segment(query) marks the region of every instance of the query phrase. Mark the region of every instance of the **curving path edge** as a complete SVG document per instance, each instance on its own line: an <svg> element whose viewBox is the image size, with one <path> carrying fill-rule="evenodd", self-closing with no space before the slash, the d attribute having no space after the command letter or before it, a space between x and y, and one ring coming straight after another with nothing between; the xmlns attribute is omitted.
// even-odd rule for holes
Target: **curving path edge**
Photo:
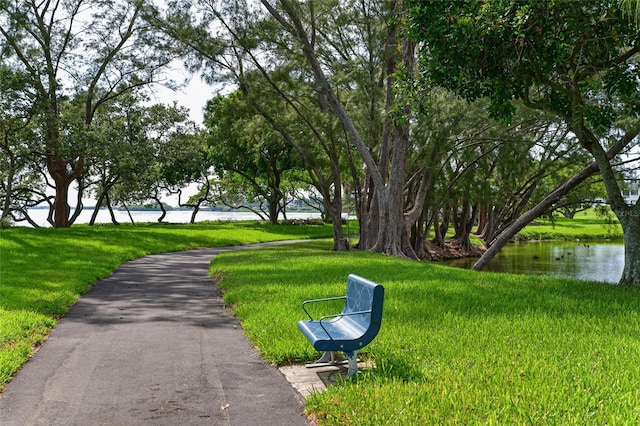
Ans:
<svg viewBox="0 0 640 426"><path fill-rule="evenodd" d="M147 256L121 265L113 274L94 285L63 317L38 352L13 378L0 398L0 424L5 426L42 425L232 425L291 426L308 424L301 398L279 370L262 359L245 336L237 320L227 314L220 292L208 274L210 261L220 252L284 244L294 241L283 241L243 246L215 248Z"/></svg>

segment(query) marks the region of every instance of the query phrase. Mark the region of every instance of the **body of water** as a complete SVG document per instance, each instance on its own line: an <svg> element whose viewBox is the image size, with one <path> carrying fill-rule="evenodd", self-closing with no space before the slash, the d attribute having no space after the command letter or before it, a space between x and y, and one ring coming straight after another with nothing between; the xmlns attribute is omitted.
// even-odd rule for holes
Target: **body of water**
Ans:
<svg viewBox="0 0 640 426"><path fill-rule="evenodd" d="M254 213L248 212L228 212L201 210L196 216L196 222L209 221L227 221L260 220L260 217ZM163 221L165 223L189 223L191 219L192 211L186 210L174 210L168 211ZM138 210L130 212L135 223L156 222L161 215L160 211L145 210L139 211ZM32 219L39 225L45 227L51 226L47 221L48 209L30 209L29 213ZM318 219L321 217L320 213L314 212L292 212L287 214L287 219ZM75 224L89 223L94 209L83 209ZM95 223L111 223L111 218L107 209L100 209ZM120 223L131 223L128 213L123 210L114 210L116 219ZM24 221L16 224L18 226L30 226L28 222ZM281 214L279 220L283 219Z"/></svg>
<svg viewBox="0 0 640 426"><path fill-rule="evenodd" d="M525 242L506 245L487 266L485 271L503 272L533 275L545 275L567 277L575 279L617 283L621 277L624 266L624 245L620 242ZM466 268L471 268L475 263L477 259L458 259L444 262L451 266Z"/></svg>

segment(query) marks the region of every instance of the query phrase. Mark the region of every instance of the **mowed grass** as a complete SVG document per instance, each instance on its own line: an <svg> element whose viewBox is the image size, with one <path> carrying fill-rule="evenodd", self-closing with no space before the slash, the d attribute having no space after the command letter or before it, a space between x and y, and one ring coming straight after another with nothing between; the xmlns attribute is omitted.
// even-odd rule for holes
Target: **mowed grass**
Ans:
<svg viewBox="0 0 640 426"><path fill-rule="evenodd" d="M166 225L154 224L131 226L76 226L65 229L36 229L22 228L0 229L0 389L30 356L35 348L44 340L61 315L94 283L110 274L122 263L148 254L199 248L247 244L276 240L324 237L330 236L332 231L330 225L316 225L294 226L288 225L270 226L265 224L244 222L240 223L220 223L189 225Z"/></svg>
<svg viewBox="0 0 640 426"><path fill-rule="evenodd" d="M321 424L352 425L482 424L635 424L640 416L639 383L640 290L563 279L478 273L427 263L411 262L367 252L331 253L330 242L316 241L287 247L227 253L216 258L211 268L248 335L268 360L280 364L313 360L318 355L297 329L296 322L305 316L299 305L304 299L344 294L347 273L356 273L385 284L386 296L382 332L362 353L376 364L376 369L362 372L355 382L345 381L307 399L307 412ZM0 388L26 360L69 306L97 280L110 274L120 263L146 254L202 247L234 245L273 240L330 236L331 226L271 226L249 223L208 225L80 226L62 230L21 228L0 230ZM559 220L553 230L563 235L563 224ZM592 230L603 227L592 221L584 224Z"/></svg>
<svg viewBox="0 0 640 426"><path fill-rule="evenodd" d="M377 338L362 352L378 367L360 374L355 382L342 382L306 399L307 412L322 425L386 425L555 424L570 425L635 424L640 417L640 362L640 289L554 278L472 272L428 263L413 262L367 252L334 253L326 243L319 241L257 251L224 253L211 263L212 274L222 279L220 285L251 340L268 360L280 364L312 360L319 356L296 328L296 322L306 317L300 306L302 300L344 294L347 274L355 273L384 284L386 294L382 328Z"/></svg>
<svg viewBox="0 0 640 426"><path fill-rule="evenodd" d="M595 215L593 209L578 213L572 219L561 217L555 218L553 222L546 218L539 218L520 232L520 235L532 240L593 240L616 239L622 239L623 233L618 220L613 216L610 220L599 218Z"/></svg>

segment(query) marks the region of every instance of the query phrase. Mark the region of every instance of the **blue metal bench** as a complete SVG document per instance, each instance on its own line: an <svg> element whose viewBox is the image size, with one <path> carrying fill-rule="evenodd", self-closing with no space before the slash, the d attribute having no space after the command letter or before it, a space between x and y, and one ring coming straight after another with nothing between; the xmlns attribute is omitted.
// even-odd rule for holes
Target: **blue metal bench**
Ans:
<svg viewBox="0 0 640 426"><path fill-rule="evenodd" d="M326 365L335 363L334 352L339 351L344 352L348 360L348 377L354 376L357 372L357 352L373 340L381 327L384 293L384 289L381 285L351 273L347 280L346 296L307 300L301 306L310 319L298 321L298 327L316 350L326 352L319 361L307 366L312 367ZM306 308L306 304L345 299L345 304L342 313L322 316L318 319L313 319Z"/></svg>

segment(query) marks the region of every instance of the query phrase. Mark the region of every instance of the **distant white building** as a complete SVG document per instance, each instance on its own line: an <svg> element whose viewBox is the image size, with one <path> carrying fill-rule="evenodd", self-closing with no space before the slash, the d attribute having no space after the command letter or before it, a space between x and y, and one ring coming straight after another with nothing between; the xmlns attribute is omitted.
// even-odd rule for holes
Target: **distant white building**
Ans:
<svg viewBox="0 0 640 426"><path fill-rule="evenodd" d="M634 183L630 184L628 189L623 190L623 195L627 204L634 204L638 201L640 190L640 186L637 181L636 183Z"/></svg>

